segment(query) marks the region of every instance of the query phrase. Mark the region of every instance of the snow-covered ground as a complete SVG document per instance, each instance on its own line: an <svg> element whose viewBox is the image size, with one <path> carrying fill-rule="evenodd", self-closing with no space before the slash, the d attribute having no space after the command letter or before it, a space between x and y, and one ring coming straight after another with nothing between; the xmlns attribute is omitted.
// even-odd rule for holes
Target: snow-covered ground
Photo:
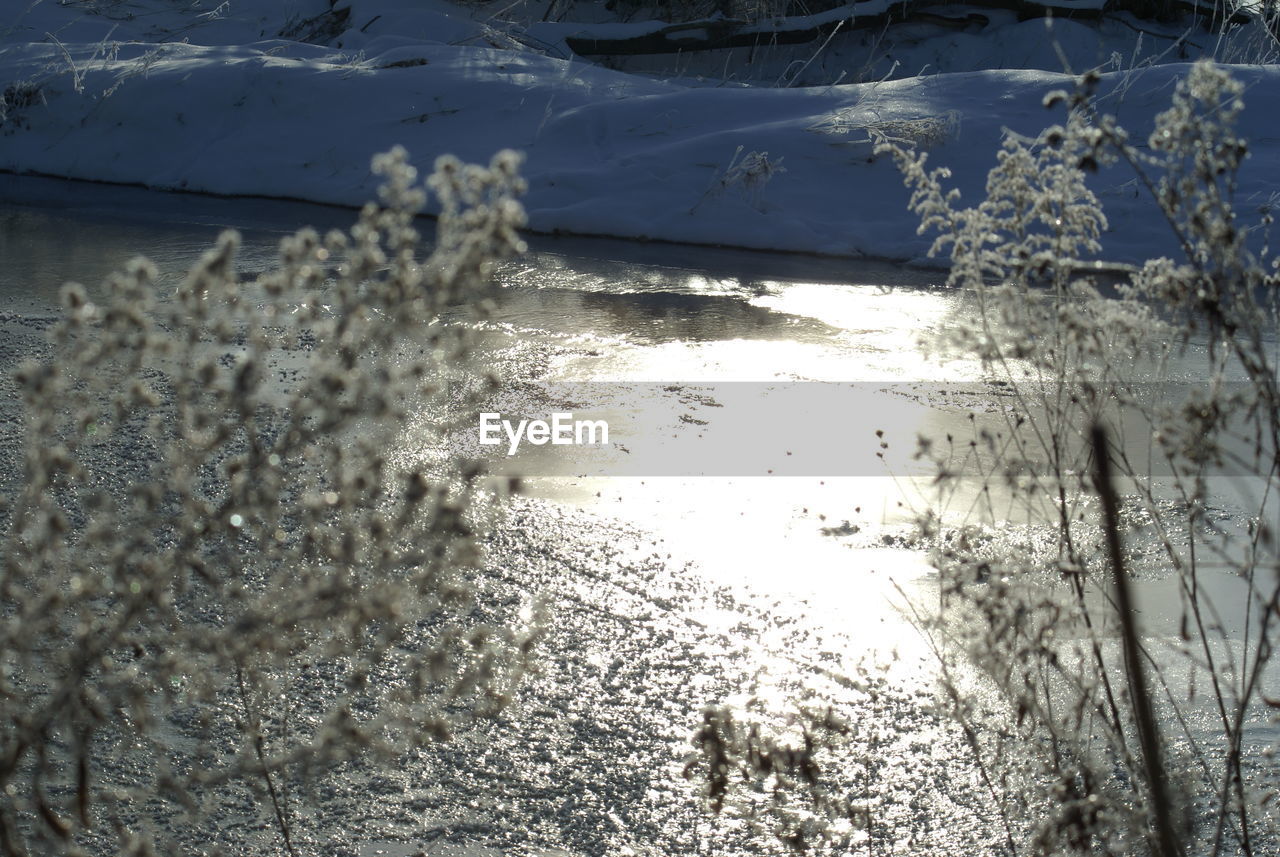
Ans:
<svg viewBox="0 0 1280 857"><path fill-rule="evenodd" d="M536 9L521 21L499 20L502 6L462 8L439 0L353 0L334 15L325 0L264 4L145 0L67 4L35 0L0 17L0 169L222 194L286 197L357 206L374 195L370 156L400 143L423 168L444 152L481 162L503 147L524 151L532 229L846 255L916 259L929 247L906 208L907 194L890 159L873 152L876 138L906 140L931 151L931 163L950 166L966 200L978 200L1002 133L1032 134L1063 117L1040 106L1046 92L1071 85L1060 65L1103 68L1103 103L1141 138L1193 58L1207 53L1229 60L1269 58L1272 45L1247 26L1228 39L1156 28L1120 17L1097 26L1062 20L1017 21L986 10L986 25L957 29L921 25L893 44L870 44L866 31L836 35L824 45L761 50L751 66L744 50L635 58L610 69L569 54L562 39L589 24L539 23ZM1242 130L1253 144L1240 187L1240 200L1252 206L1269 203L1280 159L1280 68L1239 64L1233 71L1248 87ZM1109 259L1132 262L1167 249L1157 216L1124 168L1097 176L1096 187L1112 222L1106 250ZM607 33L635 33L650 25L612 23Z"/></svg>

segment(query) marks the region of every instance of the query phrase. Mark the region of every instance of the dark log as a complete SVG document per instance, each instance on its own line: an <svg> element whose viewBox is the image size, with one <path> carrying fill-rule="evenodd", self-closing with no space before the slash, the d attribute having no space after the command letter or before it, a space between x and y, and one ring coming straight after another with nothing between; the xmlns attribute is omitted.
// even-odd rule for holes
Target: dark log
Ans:
<svg viewBox="0 0 1280 857"><path fill-rule="evenodd" d="M807 43L823 39L836 30L878 29L892 23L915 22L939 24L952 27L985 26L988 18L976 12L947 13L943 7L914 0L899 0L888 5L873 0L864 0L812 15L779 18L756 22L719 18L673 24L628 38L595 38L590 35L590 25L585 25L581 35L567 35L565 44L578 55L640 55ZM1114 11L1128 11L1140 17L1162 19L1176 13L1190 12L1203 16L1206 27L1224 24L1221 9L1206 0L1107 0L1105 6L1081 6L1068 2L1024 0L969 0L960 7L1012 10L1023 20L1050 16L1094 21ZM1225 22L1237 24L1252 20L1248 13L1234 12Z"/></svg>

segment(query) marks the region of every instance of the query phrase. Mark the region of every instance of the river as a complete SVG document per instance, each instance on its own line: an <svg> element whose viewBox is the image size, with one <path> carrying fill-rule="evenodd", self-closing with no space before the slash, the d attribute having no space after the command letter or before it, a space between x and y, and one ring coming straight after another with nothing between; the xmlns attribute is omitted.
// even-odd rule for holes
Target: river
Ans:
<svg viewBox="0 0 1280 857"><path fill-rule="evenodd" d="M566 385L586 382L622 396L658 391L660 401L645 399L646 419L699 428L711 413L730 424L735 400L748 409L754 399L815 390L822 411L754 429L753 441L788 431L785 455L805 462L800 475L770 474L765 450L732 448L717 473L691 479L684 464L603 466L597 479L562 476L573 469L526 457L512 466L524 473L557 473L525 480L528 492L658 530L717 579L800 595L828 594L849 576L831 571L864 563L850 558L850 543L823 534L824 529L867 527L868 535L856 541L884 563L919 570L909 557L884 555L875 546L883 523L907 524L893 472L875 454L877 428L900 436L908 448L924 424L937 429L937 411L893 405L909 397L912 383L970 378L973 364L940 365L926 356L922 341L956 309L957 296L939 288L945 274L895 265L661 244L533 236L529 252L499 271L495 315L486 325L491 362L512 377ZM142 252L159 267L161 289L170 288L227 225L234 224L244 237L238 261L246 276L273 265L279 240L303 222L323 230L350 225L349 211L286 201L225 199L3 175L0 196L13 202L0 212L0 306L11 311L48 314L67 280L84 284L91 295L132 256ZM837 414L836 384L850 385L869 413L859 421L832 427L829 418ZM660 447L653 455L679 455ZM707 407L711 392L721 399Z"/></svg>
<svg viewBox="0 0 1280 857"><path fill-rule="evenodd" d="M960 735L934 712L934 659L903 607L931 610L939 597L936 577L912 532L929 474L911 456L917 433L965 432L970 402L940 405L930 389L977 380L971 360L938 361L928 343L959 312L961 297L939 287L945 275L927 269L660 244L534 237L529 252L498 271L493 317L484 323L486 358L507 381L542 384L548 404L582 402L617 421L611 456L564 464L548 446L513 462L525 485L488 542L489 565L504 572L496 586L537 589L556 614L538 673L502 721L420 754L389 778L352 772L305 826L305 842L335 855L528 854L554 855L764 853L749 827L704 816L680 771L703 705L758 700L779 718L815 689L860 712L844 758L874 815L863 843L868 853L972 854L996 847L1002 836ZM0 175L0 333L13 338L50 316L63 281L78 280L94 292L106 275L140 252L158 264L162 289L170 286L228 224L242 231L241 269L248 275L271 267L279 239L303 223L323 229L350 225L352 212L294 202L213 198ZM1177 599L1160 581L1143 581L1143 598ZM1172 599L1153 612L1164 633L1178 610ZM669 436L646 457L639 444ZM755 423L753 433L732 434L741 423ZM881 430L893 451L881 457Z"/></svg>

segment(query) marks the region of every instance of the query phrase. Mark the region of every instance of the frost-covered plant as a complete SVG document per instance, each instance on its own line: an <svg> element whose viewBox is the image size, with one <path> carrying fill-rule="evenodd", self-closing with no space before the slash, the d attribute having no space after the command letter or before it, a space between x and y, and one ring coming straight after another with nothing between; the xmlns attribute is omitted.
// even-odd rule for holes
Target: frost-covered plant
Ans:
<svg viewBox="0 0 1280 857"><path fill-rule="evenodd" d="M731 188L738 188L748 203L757 210L764 211L762 196L765 187L775 175L786 172L782 164L782 157L771 161L767 152L751 151L739 159L744 147L740 144L723 172L714 177L710 185L698 202L691 208L690 213L695 212L700 205L708 199L716 197Z"/></svg>
<svg viewBox="0 0 1280 857"><path fill-rule="evenodd" d="M981 766L998 773L991 790L1006 819L1033 815L1030 844L1044 853L1255 853L1275 845L1274 783L1242 754L1247 731L1257 726L1263 677L1276 641L1275 608L1280 601L1274 530L1280 424L1275 347L1277 324L1276 268L1256 229L1242 223L1233 205L1236 175L1248 149L1233 128L1242 106L1242 86L1212 64L1200 63L1177 88L1170 108L1158 116L1146 148L1136 146L1116 122L1093 107L1096 76L1085 75L1074 93L1054 92L1046 103L1067 105L1068 120L1030 141L1008 136L987 182L987 198L973 208L959 208L957 193L944 191L945 170L926 171L925 156L889 146L913 191L911 205L952 258L950 282L972 295L972 316L949 331L950 345L980 358L1001 395L997 420L975 423L973 437L922 442L920 453L936 462L944 497L979 497L986 523L1014 518L1038 522L1054 534L1031 549L937 513L928 518L945 601L940 617L926 624L937 639L954 711L974 739ZM1180 260L1154 259L1107 295L1088 270L1101 252L1106 221L1086 177L1117 161L1133 169L1182 249ZM1119 588L1136 569L1172 579L1181 600L1181 638L1169 653L1150 638L1139 642ZM1213 514L1228 502L1215 494L1214 479L1226 465L1251 481L1238 526L1223 527ZM1129 485L1121 518L1098 518L1096 498L1112 489L1094 478L1104 463ZM1207 686L1215 730L1194 729L1201 702L1186 700L1168 677L1173 670ZM1225 569L1247 582L1241 603L1215 602L1206 587ZM1194 387L1163 385L1174 362L1195 379ZM1233 639L1220 625L1227 613L1244 615L1243 638ZM1134 426L1153 441L1147 455L1135 455ZM999 689L1000 706L983 705L977 685ZM1143 712L1154 703L1169 740L1159 743L1155 720ZM1130 552L1119 554L1121 520L1129 522ZM966 668L976 668L981 682L957 689ZM1018 513L995 509L1000 496Z"/></svg>
<svg viewBox="0 0 1280 857"><path fill-rule="evenodd" d="M27 128L26 108L46 104L46 93L59 90L64 83L78 96L97 103L112 96L120 86L133 77L145 76L152 66L173 51L173 45L162 44L143 51L127 64L119 62L120 49L128 44L105 38L94 46L92 53L78 63L66 46L52 34L46 34L46 39L57 49L57 55L24 80L7 84L0 93L0 133L8 135ZM89 85L90 77L100 81L105 75L111 78L110 84L101 89Z"/></svg>
<svg viewBox="0 0 1280 857"><path fill-rule="evenodd" d="M11 134L18 127L23 127L23 111L27 108L44 102L44 92L40 85L32 81L24 81L7 85L0 92L0 128L4 134Z"/></svg>
<svg viewBox="0 0 1280 857"><path fill-rule="evenodd" d="M236 233L224 233L171 296L156 294L154 267L141 258L110 280L106 300L94 303L77 284L64 288L64 316L52 330L50 359L21 367L26 451L20 483L4 507L0 580L0 854L185 853L212 845L236 854L271 846L266 819L289 854L307 851L310 788L336 766L358 760L392 761L417 744L446 737L458 717L493 715L509 698L534 640L532 627L519 630L468 598L478 560L475 464L452 457L426 455L457 411L459 390L482 388L485 373L472 364L466 314L484 309L477 292L495 261L519 249L518 157L507 151L485 169L442 157L429 183L442 205L436 250L422 260L413 217L426 200L401 149L373 161L387 183L348 233L303 230L281 242L279 267L252 280L235 271Z"/></svg>
<svg viewBox="0 0 1280 857"><path fill-rule="evenodd" d="M873 149L887 144L929 149L960 136L960 114L953 110L939 116L927 116L910 119L891 119L867 121L857 114L866 112L859 105L836 112L806 129L818 133L847 136L860 131L864 136L860 139L856 138L850 141L869 145Z"/></svg>
<svg viewBox="0 0 1280 857"><path fill-rule="evenodd" d="M725 704L704 709L702 724L693 737L694 752L687 759L684 776L701 784L702 799L710 811L734 822L747 825L762 836L775 838L791 849L802 853L821 846L835 854L867 839L877 798L876 761L866 747L880 727L873 713L882 678L846 684L860 692L860 716L846 717L831 704L808 699L781 717L756 696L739 708ZM860 774L852 785L846 780L854 767Z"/></svg>
<svg viewBox="0 0 1280 857"><path fill-rule="evenodd" d="M1095 106L1096 75L1085 75L1074 92L1051 93L1046 106L1066 106L1066 120L1031 139L1007 134L981 202L964 208L944 169L927 170L925 153L887 143L912 192L911 206L951 260L950 285L964 290L967 311L949 321L943 347L983 366L982 392L967 433L918 440L918 455L936 466L937 501L919 522L939 575L940 605L915 605L937 658L941 704L972 751L975 781L990 795L989 819L1002 846L1012 854L1273 854L1280 838L1274 807L1280 794L1269 752L1267 709L1277 706L1272 655L1280 641L1280 567L1276 539L1276 495L1280 488L1279 279L1266 239L1271 213L1248 225L1234 206L1236 176L1248 149L1233 127L1243 107L1241 85L1212 64L1200 63L1181 82L1143 147ZM1131 171L1174 237L1181 256L1151 260L1126 278L1100 275L1107 222L1089 176L1104 169ZM1175 595L1172 640L1151 636L1128 601L1128 581L1138 575ZM717 715L716 763L750 790L760 754Z"/></svg>

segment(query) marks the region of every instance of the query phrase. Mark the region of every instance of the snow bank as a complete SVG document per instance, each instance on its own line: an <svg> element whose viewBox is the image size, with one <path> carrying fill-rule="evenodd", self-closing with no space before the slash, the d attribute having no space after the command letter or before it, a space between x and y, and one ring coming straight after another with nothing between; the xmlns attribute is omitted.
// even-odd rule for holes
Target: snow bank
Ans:
<svg viewBox="0 0 1280 857"><path fill-rule="evenodd" d="M444 152L480 162L505 147L524 151L532 229L908 260L923 255L929 244L906 209L907 194L890 160L872 152L876 136L910 141L929 150L931 164L950 166L966 200L978 200L1004 128L1029 135L1062 117L1040 106L1046 92L1071 85L1066 76L1036 71L983 71L853 85L782 89L690 86L615 72L594 65L492 46L489 30L440 4L361 0L332 48L281 39L279 21L212 19L185 31L188 42L154 41L154 32L175 33L181 21L162 18L93 30L82 14L52 42L45 21L10 28L0 54L0 83L10 94L0 142L0 169L222 194L276 196L356 206L374 196L370 156L400 143L423 168ZM1251 66L1234 69L1248 87L1244 132L1254 142L1239 198L1259 205L1269 200L1280 168L1275 116L1280 116L1280 68ZM1096 186L1112 222L1107 256L1128 262L1169 250L1159 218L1123 168L1099 175ZM1188 67L1170 65L1104 76L1105 103L1140 137Z"/></svg>

